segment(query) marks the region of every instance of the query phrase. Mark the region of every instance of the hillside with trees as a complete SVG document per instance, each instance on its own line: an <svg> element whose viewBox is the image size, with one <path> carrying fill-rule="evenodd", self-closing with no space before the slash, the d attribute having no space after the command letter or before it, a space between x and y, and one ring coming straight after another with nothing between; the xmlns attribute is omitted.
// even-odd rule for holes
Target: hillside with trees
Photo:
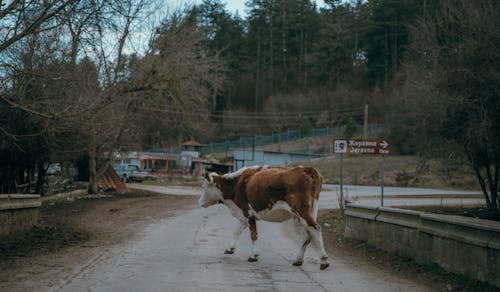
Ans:
<svg viewBox="0 0 500 292"><path fill-rule="evenodd" d="M384 125L391 134L397 153L441 158L451 165L469 164L475 170L489 206L498 209L499 117L499 74L500 34L496 28L500 6L495 0L466 1L386 0L353 1L325 0L322 8L309 0L247 0L245 17L228 13L223 0L202 0L198 5L179 8L166 7L164 2L152 0L67 0L63 1L9 1L0 5L0 192L8 193L33 180L35 170L39 181L43 178L46 164L56 161L78 165L80 179L90 180L89 192L96 192L95 180L110 161L110 154L119 149L165 148L195 137L201 143L312 126L320 127L362 123L364 106L370 106L369 122ZM40 182L34 192L43 192Z"/></svg>

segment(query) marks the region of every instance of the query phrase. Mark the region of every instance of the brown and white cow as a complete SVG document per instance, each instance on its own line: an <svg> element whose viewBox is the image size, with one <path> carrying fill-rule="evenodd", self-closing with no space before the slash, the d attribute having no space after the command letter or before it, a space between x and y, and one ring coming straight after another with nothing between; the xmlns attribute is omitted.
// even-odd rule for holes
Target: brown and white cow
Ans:
<svg viewBox="0 0 500 292"><path fill-rule="evenodd" d="M207 174L203 187L203 192L199 199L200 206L207 207L221 202L230 209L232 215L238 219L239 223L234 232L234 238L229 247L225 250L225 254L233 254L239 237L246 227L249 227L252 241L252 251L248 261L257 261L258 254L256 250L257 230L256 221L261 220L275 222L282 222L292 218L297 219L306 231L297 257L293 264L298 266L302 265L305 251L309 243L313 240L320 258L320 268L325 269L329 266L328 257L324 248L320 225L316 221L318 210L318 201L322 183L322 177L314 167L266 167L255 166L241 169L238 171L220 176L215 173Z"/></svg>

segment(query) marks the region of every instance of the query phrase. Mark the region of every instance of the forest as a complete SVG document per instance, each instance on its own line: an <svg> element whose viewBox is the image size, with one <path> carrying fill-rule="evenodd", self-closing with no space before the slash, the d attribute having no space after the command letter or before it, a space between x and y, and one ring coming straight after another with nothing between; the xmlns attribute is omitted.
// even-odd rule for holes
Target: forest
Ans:
<svg viewBox="0 0 500 292"><path fill-rule="evenodd" d="M89 192L96 192L95 179L111 161L111 153L119 149L133 150L170 147L188 139L195 139L203 143L301 128L342 126L362 123L365 104L369 109L369 123L383 125L393 141L397 153L441 158L459 164L467 163L475 170L489 206L498 207L498 175L500 128L500 35L499 26L500 4L494 0L469 1L465 0L363 0L353 1L326 0L320 8L311 0L247 0L245 17L228 13L224 0L203 0L198 4L175 8L160 0L69 0L25 1L0 1L0 193L15 192L17 187L33 177L43 178L45 166L51 162L66 162L78 165L80 179L90 180ZM41 181L34 192L40 193Z"/></svg>

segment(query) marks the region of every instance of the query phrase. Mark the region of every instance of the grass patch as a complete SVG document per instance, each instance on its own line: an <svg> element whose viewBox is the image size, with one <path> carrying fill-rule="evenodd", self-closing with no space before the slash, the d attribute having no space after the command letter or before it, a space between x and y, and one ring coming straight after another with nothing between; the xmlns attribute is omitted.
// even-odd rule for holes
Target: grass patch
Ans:
<svg viewBox="0 0 500 292"><path fill-rule="evenodd" d="M66 246L78 244L89 239L89 235L85 233L67 226L62 223L58 224L41 219L33 228L27 231L19 232L15 232L6 236L0 237L0 263L11 258L30 255L33 251L51 251L59 249Z"/></svg>

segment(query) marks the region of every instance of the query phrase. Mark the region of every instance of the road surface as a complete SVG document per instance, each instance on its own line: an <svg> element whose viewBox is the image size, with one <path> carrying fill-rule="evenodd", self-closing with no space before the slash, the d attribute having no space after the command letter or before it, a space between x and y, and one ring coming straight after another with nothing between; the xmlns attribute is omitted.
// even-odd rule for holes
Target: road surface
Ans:
<svg viewBox="0 0 500 292"><path fill-rule="evenodd" d="M234 220L224 205L217 205L206 209L196 209L188 211L183 215L161 221L148 227L143 238L130 244L113 257L92 259L75 274L60 283L56 290L61 291L431 291L431 288L422 285L379 270L374 266L356 266L342 259L331 257L331 266L325 271L319 270L319 262L313 251L308 249L303 267L291 266L299 244L292 239L290 225L259 222L258 228L260 257L257 263L246 262L251 248L248 232L243 233L234 255L222 254L229 241Z"/></svg>
<svg viewBox="0 0 500 292"><path fill-rule="evenodd" d="M382 271L373 266L357 266L341 258L331 257L331 266L325 271L319 270L319 262L313 250L308 248L304 265L300 268L291 265L300 244L294 240L291 224L282 224L259 222L258 228L260 257L257 263L247 263L251 241L247 231L242 234L235 255L222 254L230 240L235 220L231 216L225 206L217 205L206 209L190 210L179 216L166 219L147 228L142 239L130 243L118 253L104 257L97 256L89 260L78 272L62 281L57 288L62 291L431 291L430 287ZM437 202L460 202L475 203L480 201L480 196L470 199L470 192L448 191L423 189L389 188L385 189L387 204L429 204ZM346 196L355 203L380 204L380 187L345 186ZM132 184L128 187L178 195L197 195L202 190L198 187L167 187ZM337 185L324 185L320 203L321 208L338 208L337 194L339 189Z"/></svg>

